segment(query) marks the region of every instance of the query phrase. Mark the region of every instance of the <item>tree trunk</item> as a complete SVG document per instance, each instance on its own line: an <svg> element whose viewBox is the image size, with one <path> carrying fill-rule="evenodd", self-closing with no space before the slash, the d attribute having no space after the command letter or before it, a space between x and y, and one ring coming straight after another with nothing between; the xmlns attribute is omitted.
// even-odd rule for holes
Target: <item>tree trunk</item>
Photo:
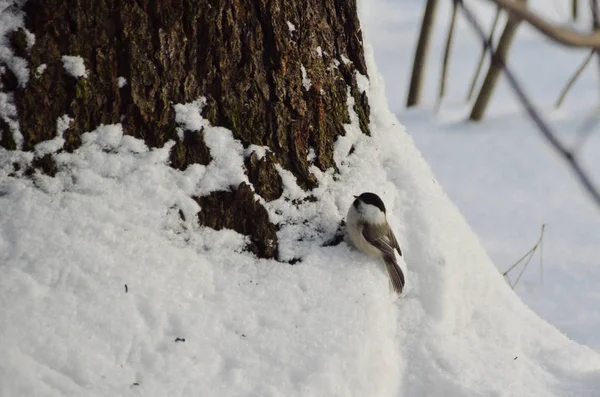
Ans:
<svg viewBox="0 0 600 397"><path fill-rule="evenodd" d="M245 147L254 144L271 149L263 159L253 156L246 159L246 169L255 192L247 185L232 186L230 191L197 198L202 208L200 223L217 228L230 228L250 236L250 249L261 257L277 257L276 225L270 223L265 209L254 198L254 192L269 201L280 197L283 188L276 164L292 172L303 189L314 188L318 183L308 167L313 163L322 170L334 167L333 148L335 139L345 133L343 125L349 122L347 100L349 91L363 132L368 134L369 107L365 93L358 89L355 72L367 75L355 0L306 0L290 2L283 0L136 0L29 0L24 7L26 28L36 36L32 49L17 54L28 60L32 76L25 87L12 84L23 139L22 150L32 150L36 144L55 137L57 118L67 114L75 120L65 134L64 150L73 151L81 145L81 135L101 124L122 123L125 134L144 139L149 147L162 147L169 139L176 142L171 153L171 166L184 170L191 163L207 164L212 160L201 133L184 132L182 141L177 136L173 104L190 102L204 95L207 102L202 115L214 125L227 127ZM77 79L65 73L61 58L65 55L81 56L89 76ZM14 148L17 144L9 138L8 129L4 122L3 147ZM13 43L23 42L28 33L22 29L13 33ZM302 66L312 81L308 90L303 85ZM306 160L311 147L316 156L312 163ZM128 83L119 89L119 77L124 77Z"/></svg>
<svg viewBox="0 0 600 397"><path fill-rule="evenodd" d="M467 101L470 101L476 86L479 79L480 72L484 62L486 55L488 51L488 47L484 44L482 47L479 60L478 61L476 69L471 82L467 96ZM493 43L494 35L495 30L499 19L501 8L497 5L495 14L488 38L488 42Z"/></svg>
<svg viewBox="0 0 600 397"><path fill-rule="evenodd" d="M407 101L407 107L412 107L420 103L423 79L423 75L426 65L427 58L431 35L433 28L438 1L436 0L428 0L426 6L421 26L421 29L414 58L409 90Z"/></svg>
<svg viewBox="0 0 600 397"><path fill-rule="evenodd" d="M436 110L439 110L442 101L445 94L448 66L449 66L449 59L451 51L453 37L458 5L456 2L453 2L453 6L451 14L451 20L447 35L446 43L444 52L441 75L440 78L440 83L438 95L438 99L435 106Z"/></svg>
<svg viewBox="0 0 600 397"><path fill-rule="evenodd" d="M478 95L469 118L473 121L477 121L481 120L486 110L503 68L503 64L506 63L508 53L520 22L519 20L509 16L495 52L497 57L492 57L489 69ZM515 0L522 3L526 3L526 0Z"/></svg>

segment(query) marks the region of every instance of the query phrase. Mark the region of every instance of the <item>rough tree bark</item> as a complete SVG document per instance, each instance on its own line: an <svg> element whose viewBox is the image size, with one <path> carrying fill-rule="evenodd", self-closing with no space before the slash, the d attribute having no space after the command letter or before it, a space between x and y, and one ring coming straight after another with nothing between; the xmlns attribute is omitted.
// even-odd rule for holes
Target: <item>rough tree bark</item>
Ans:
<svg viewBox="0 0 600 397"><path fill-rule="evenodd" d="M173 104L190 102L203 95L208 100L202 114L214 125L226 127L246 146L253 144L270 147L270 152L262 159L252 156L246 160L247 174L257 193L269 202L282 194L282 181L274 165L279 164L294 174L299 185L308 190L318 185L307 159L310 147L315 150L314 164L322 170L334 167L333 146L336 137L344 134L343 124L349 122L347 103L348 92L353 95L362 131L368 134L369 107L366 95L357 86L355 71L367 75L355 0L304 0L291 2L283 0L135 0L29 0L24 7L26 28L36 36L32 49L25 49L27 32L22 29L14 32L11 42L15 51L28 61L31 71L46 64L43 74L33 74L25 88L12 84L24 141L22 150L32 150L36 144L55 137L57 117L68 114L75 120L65 134L65 150L74 151L81 143L81 135L103 123L122 123L125 133L143 139L150 147L161 147L169 140L177 141L171 152L171 166L184 170L191 163L208 164L212 159L200 133L184 132L184 140L178 140ZM250 250L262 257L277 257L276 225L270 223L265 209L255 200L250 186L243 184L227 191L196 198L201 205L200 223L215 228L230 228L250 236ZM61 60L62 55L81 55L90 74L84 79L76 79L65 73ZM1 145L14 150L7 125L0 125L5 130ZM313 83L308 91L303 87L301 65ZM38 162L42 170L52 170L52 156ZM116 81L121 75L129 83L120 89Z"/></svg>

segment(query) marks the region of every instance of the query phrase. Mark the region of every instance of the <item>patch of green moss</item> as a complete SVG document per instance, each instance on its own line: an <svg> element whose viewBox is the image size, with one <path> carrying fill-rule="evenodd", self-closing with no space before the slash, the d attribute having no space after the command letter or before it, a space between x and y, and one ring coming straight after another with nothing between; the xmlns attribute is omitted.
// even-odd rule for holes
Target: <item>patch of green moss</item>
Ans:
<svg viewBox="0 0 600 397"><path fill-rule="evenodd" d="M247 104L239 106L239 102L230 102L224 107L223 111L225 118L229 125L224 125L231 129L237 137L242 139L242 141L249 143L259 144L263 143L263 139L264 131L257 129L257 126L262 124L256 118L260 117L261 111L252 107L257 105L255 102L248 102ZM245 108L242 106L248 106Z"/></svg>
<svg viewBox="0 0 600 397"><path fill-rule="evenodd" d="M77 81L75 89L75 93L76 99L83 101L87 101L92 95L92 87L91 83L86 79L88 78L79 78Z"/></svg>
<svg viewBox="0 0 600 397"><path fill-rule="evenodd" d="M170 165L174 168L181 170L183 170L187 167L186 160L186 150L185 146L182 142L178 140L171 150L170 155Z"/></svg>

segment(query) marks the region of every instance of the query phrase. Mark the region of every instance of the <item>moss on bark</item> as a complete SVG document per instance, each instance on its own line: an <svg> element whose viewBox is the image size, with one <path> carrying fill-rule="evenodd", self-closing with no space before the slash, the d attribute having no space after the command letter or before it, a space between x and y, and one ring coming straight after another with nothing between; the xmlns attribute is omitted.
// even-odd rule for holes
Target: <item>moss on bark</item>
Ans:
<svg viewBox="0 0 600 397"><path fill-rule="evenodd" d="M203 115L214 125L231 129L235 138L247 146L253 144L270 147L270 154L262 161L252 157L246 161L249 178L257 193L269 201L279 197L282 191L281 179L274 168L276 163L293 173L301 187L308 189L318 185L306 157L312 147L315 153L314 164L322 170L335 167L333 152L335 139L344 133L343 123L348 123L347 94L353 95L361 129L368 134L369 108L367 99L357 86L355 73L367 74L355 0L306 0L293 2L282 0L85 0L30 0L25 4L26 28L34 34L37 40L30 51L22 51L33 71L44 63L47 69L39 76L33 76L25 88L15 87L15 93L25 150L30 150L37 144L56 135L56 119L66 113L75 119L72 126L65 134L65 150L74 151L81 143L80 135L102 124L121 122L125 133L143 139L151 147L161 147L169 140L176 140L171 156L171 166L182 170L192 163L208 164L211 156L199 134L185 133L182 142L178 138L173 104L190 102L201 96L207 97ZM254 251L263 256L274 255L276 248L268 248L265 238L274 241L270 233L256 232L274 229L264 215L259 221L240 228L241 221L232 220L223 224L242 230L256 240ZM64 54L83 57L88 73L87 77L74 78L65 72L61 59ZM259 213L257 202L249 200L246 186L221 197L247 206L248 212ZM211 221L228 209L206 200L202 211L214 211L201 217L207 225L222 225ZM16 32L13 46L21 48L26 44L25 32ZM128 84L119 89L117 82L119 76L126 78ZM9 147L12 143L3 135L2 145ZM311 83L303 80L302 67ZM231 216L241 216L242 210Z"/></svg>

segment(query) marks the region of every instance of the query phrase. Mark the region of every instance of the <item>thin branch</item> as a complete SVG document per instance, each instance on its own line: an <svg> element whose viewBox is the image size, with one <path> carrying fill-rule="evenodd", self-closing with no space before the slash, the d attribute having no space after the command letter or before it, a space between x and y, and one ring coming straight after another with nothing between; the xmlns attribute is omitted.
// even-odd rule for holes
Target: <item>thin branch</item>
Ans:
<svg viewBox="0 0 600 397"><path fill-rule="evenodd" d="M527 97L514 75L501 58L497 56L492 44L487 38L485 33L471 11L467 8L462 0L454 0L461 6L466 18L474 28L477 34L487 47L494 62L500 62L505 72L506 79L530 117L538 127L543 136L550 144L554 149L568 164L580 183L596 203L600 210L600 193L593 183L587 173L581 166L575 155L560 142L548 125L542 118L531 102Z"/></svg>
<svg viewBox="0 0 600 397"><path fill-rule="evenodd" d="M470 101L477 83L484 61L485 57L487 53L487 47L483 44L476 70L473 77L469 90L467 97L467 101ZM489 33L488 40L489 42L493 42L493 36L499 19L501 8L497 5L496 11L492 25Z"/></svg>
<svg viewBox="0 0 600 397"><path fill-rule="evenodd" d="M444 52L443 63L440 81L439 93L438 98L436 105L436 111L440 106L443 98L445 94L446 83L448 66L449 62L449 57L451 49L457 11L457 4L453 2L453 7L451 16L451 20L447 35L447 38Z"/></svg>
<svg viewBox="0 0 600 397"><path fill-rule="evenodd" d="M540 278L543 284L543 278L542 267L543 263L542 254L543 239L545 228L545 224L542 224L540 236L535 245L508 269L502 274L508 281L509 285L514 289L518 283L536 251L539 246L540 250ZM526 259L526 261L521 270L514 283L513 284L508 276L508 273L521 263L521 262Z"/></svg>
<svg viewBox="0 0 600 397"><path fill-rule="evenodd" d="M530 262L533 257L535 251L536 250L532 251L527 260L523 266L519 274L515 280L514 283L512 283L511 287L514 289L517 285L521 278L523 274Z"/></svg>
<svg viewBox="0 0 600 397"><path fill-rule="evenodd" d="M546 21L518 3L510 0L490 0L502 8L514 17L522 20L528 23L552 40L561 44L573 47L583 47L600 49L600 31L596 31L589 34L579 32L550 23Z"/></svg>
<svg viewBox="0 0 600 397"><path fill-rule="evenodd" d="M505 271L502 275L503 277L507 276L510 271L511 271L517 266L535 250L536 246L533 247L533 248L528 251L518 260Z"/></svg>
<svg viewBox="0 0 600 397"><path fill-rule="evenodd" d="M569 80L563 89L555 105L555 108L559 108L562 104L563 101L571 87L572 87L579 76L580 76L587 66L592 58L592 57L596 50L591 50L588 55L572 77Z"/></svg>

